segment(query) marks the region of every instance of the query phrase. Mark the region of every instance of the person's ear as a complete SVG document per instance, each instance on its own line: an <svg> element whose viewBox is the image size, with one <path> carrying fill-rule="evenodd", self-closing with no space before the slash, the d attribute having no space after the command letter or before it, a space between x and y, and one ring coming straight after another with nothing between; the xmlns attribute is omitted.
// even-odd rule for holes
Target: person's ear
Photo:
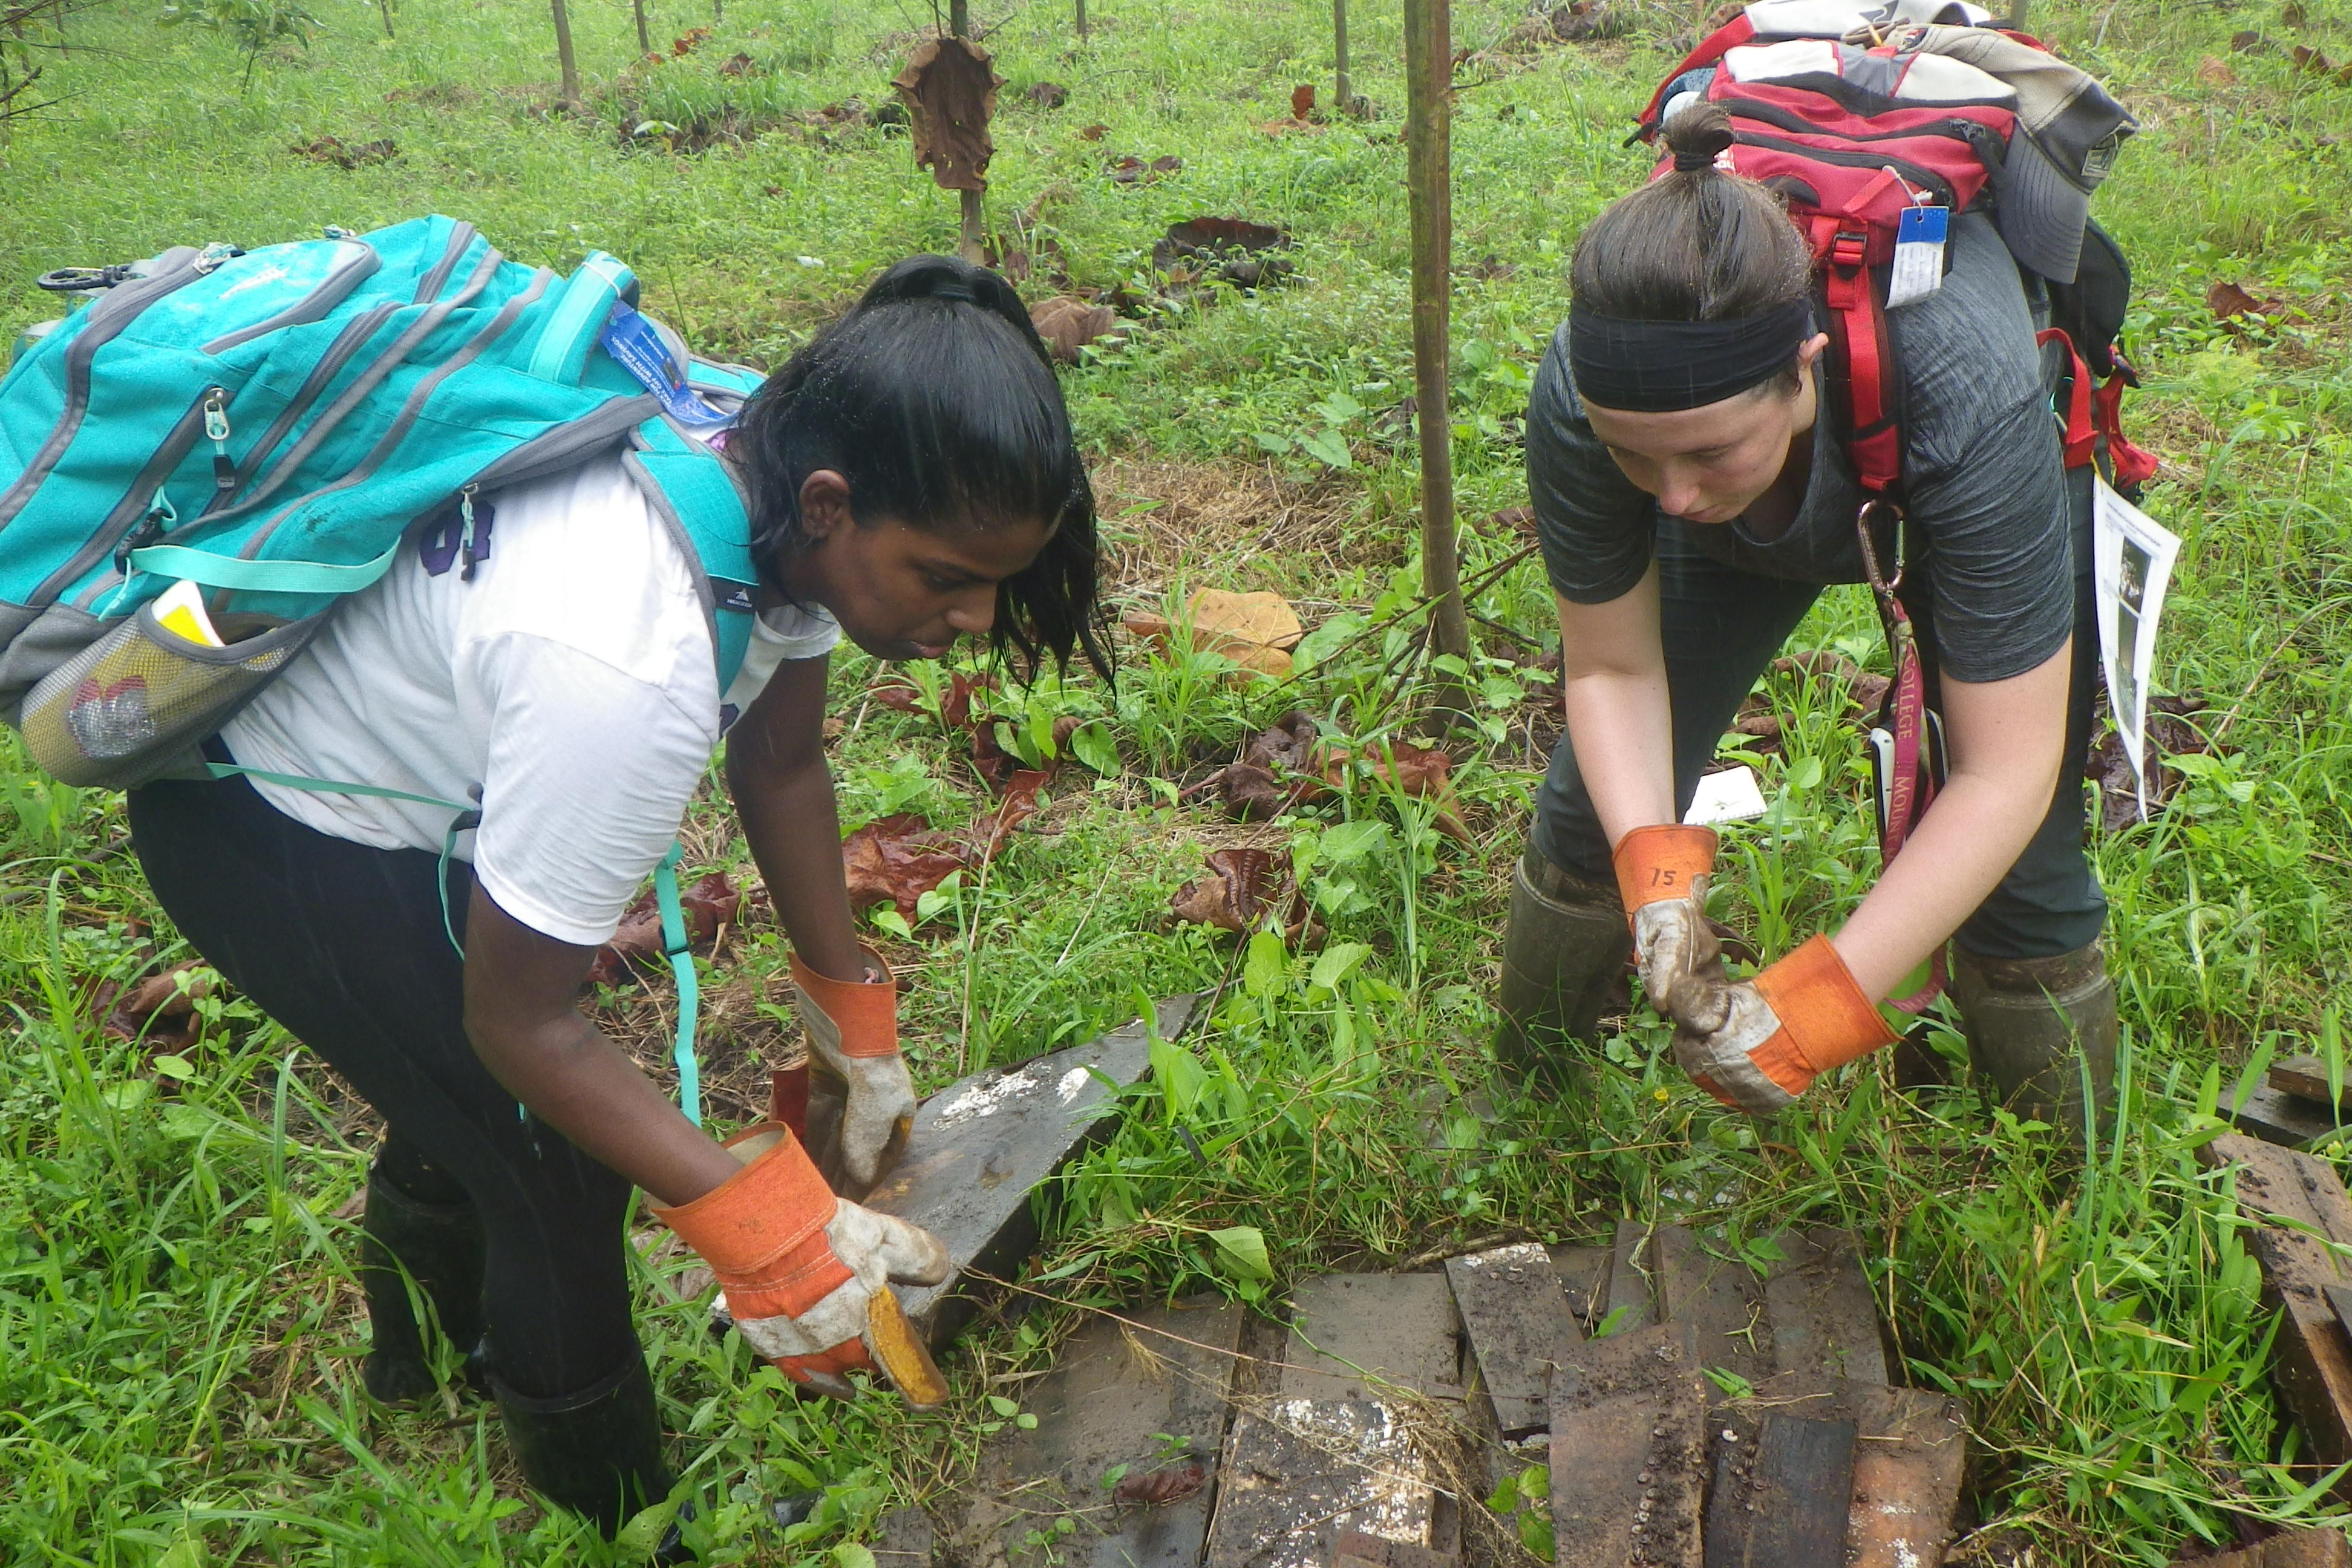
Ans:
<svg viewBox="0 0 2352 1568"><path fill-rule="evenodd" d="M845 477L833 469L819 469L808 475L799 491L799 515L803 535L813 544L855 527L849 502L850 488Z"/></svg>
<svg viewBox="0 0 2352 1568"><path fill-rule="evenodd" d="M1830 342L1829 334L1818 331L1799 347L1797 357L1797 369L1801 375L1811 372Z"/></svg>

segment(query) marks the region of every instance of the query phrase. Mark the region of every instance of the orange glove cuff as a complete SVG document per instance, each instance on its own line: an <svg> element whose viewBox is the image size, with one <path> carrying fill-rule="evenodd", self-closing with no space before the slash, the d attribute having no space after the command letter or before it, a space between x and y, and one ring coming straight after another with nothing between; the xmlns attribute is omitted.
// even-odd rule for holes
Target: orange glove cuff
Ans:
<svg viewBox="0 0 2352 1568"><path fill-rule="evenodd" d="M1784 1043L1801 1066L1808 1084L1811 1078L1895 1043L1897 1038L1870 998L1862 990L1826 936L1819 934L1755 976L1754 988L1781 1022L1781 1029L1754 1054L1758 1065L1779 1082L1783 1076L1767 1056L1778 1056Z"/></svg>
<svg viewBox="0 0 2352 1568"><path fill-rule="evenodd" d="M1711 873L1718 844L1718 834L1710 827L1666 824L1638 827L1624 835L1612 856L1622 898L1628 915L1646 904L1690 895L1693 879Z"/></svg>
<svg viewBox="0 0 2352 1568"><path fill-rule="evenodd" d="M832 1019L840 1035L840 1049L845 1057L862 1059L883 1058L898 1053L897 1007L898 994L895 981L885 964L881 980L871 982L841 981L818 973L794 953L791 960L791 979Z"/></svg>
<svg viewBox="0 0 2352 1568"><path fill-rule="evenodd" d="M854 1276L833 1250L824 1228L837 1211L836 1198L798 1141L781 1129L762 1128L759 1133L783 1132L778 1142L735 1175L695 1201L673 1207L650 1206L654 1215L667 1224L712 1268L736 1318L798 1317Z"/></svg>

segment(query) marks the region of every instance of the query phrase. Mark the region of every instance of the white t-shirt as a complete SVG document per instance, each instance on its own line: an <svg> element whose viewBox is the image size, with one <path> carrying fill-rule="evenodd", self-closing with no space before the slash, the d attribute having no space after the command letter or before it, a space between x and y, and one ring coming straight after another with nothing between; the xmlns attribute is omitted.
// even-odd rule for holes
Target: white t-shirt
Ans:
<svg viewBox="0 0 2352 1568"><path fill-rule="evenodd" d="M347 603L293 665L222 732L239 764L307 777L380 785L452 801L481 800L481 827L457 841L487 893L516 921L568 944L604 942L671 842L722 731L712 642L688 560L614 456L476 500L477 573L463 579L451 531L429 523L409 541L386 575ZM452 814L441 808L381 798L319 794L254 781L272 805L315 830L366 846L440 850ZM839 628L824 610L763 610L726 704L740 711L760 692L781 660L822 657L838 642Z"/></svg>

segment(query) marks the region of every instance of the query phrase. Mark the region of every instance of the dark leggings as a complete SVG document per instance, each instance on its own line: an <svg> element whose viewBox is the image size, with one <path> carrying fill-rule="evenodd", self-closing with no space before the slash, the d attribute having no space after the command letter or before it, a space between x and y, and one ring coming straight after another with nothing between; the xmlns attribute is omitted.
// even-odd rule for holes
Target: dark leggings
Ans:
<svg viewBox="0 0 2352 1568"><path fill-rule="evenodd" d="M1685 811L1740 703L1818 596L1820 586L1742 573L1698 552L1679 523L1662 521L1658 531L1662 633L1672 710L1676 810ZM2065 752L2054 797L2042 823L2012 868L1957 934L1961 947L1983 958L2017 959L2057 956L2094 942L2104 925L2106 904L2085 855L2084 784L2098 650L2092 585L2088 468L2069 473L2075 598L2075 630ZM1562 734L1537 797L1534 845L1539 854L1571 874L1606 885L1613 883L1609 845L1580 777L1570 740ZM1937 702L1937 646L1927 584L1935 568L1931 554L1907 563L1904 597L1918 632L1932 705Z"/></svg>
<svg viewBox="0 0 2352 1568"><path fill-rule="evenodd" d="M642 1353L632 1323L623 1247L630 1184L536 1119L528 1120L477 1058L462 1023L462 965L445 931L432 853L378 849L320 834L285 816L241 780L149 784L128 797L133 843L158 900L212 967L331 1065L384 1117L389 1128L375 1173L425 1203L473 1202L485 1237L484 1310L493 1371L515 1393L549 1399L581 1392ZM460 938L472 881L469 867L450 863L449 907Z"/></svg>

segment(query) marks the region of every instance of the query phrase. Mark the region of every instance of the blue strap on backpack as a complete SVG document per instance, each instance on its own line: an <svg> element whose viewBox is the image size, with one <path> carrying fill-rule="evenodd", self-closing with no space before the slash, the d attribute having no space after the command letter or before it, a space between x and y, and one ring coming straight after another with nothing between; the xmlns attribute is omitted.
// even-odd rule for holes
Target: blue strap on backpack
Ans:
<svg viewBox="0 0 2352 1568"><path fill-rule="evenodd" d="M65 783L127 788L157 777L212 773L197 748L297 656L341 600L383 575L415 527L456 510L469 559L473 495L563 470L614 449L695 567L724 694L750 642L754 583L745 501L726 465L690 436L730 418L760 381L751 370L698 360L635 308L636 284L627 267L600 251L568 276L506 260L466 222L429 216L362 236L346 232L257 249L179 247L144 262L44 279L81 301L64 320L30 334L0 384L0 715L21 729L35 760ZM200 584L224 647L194 644L157 620L151 603L182 581ZM665 940L680 984L680 1094L688 1116L700 1120L692 1053L694 975L681 942ZM278 783L339 793L393 794L373 785L270 776ZM667 932L676 922L674 853L657 879Z"/></svg>

